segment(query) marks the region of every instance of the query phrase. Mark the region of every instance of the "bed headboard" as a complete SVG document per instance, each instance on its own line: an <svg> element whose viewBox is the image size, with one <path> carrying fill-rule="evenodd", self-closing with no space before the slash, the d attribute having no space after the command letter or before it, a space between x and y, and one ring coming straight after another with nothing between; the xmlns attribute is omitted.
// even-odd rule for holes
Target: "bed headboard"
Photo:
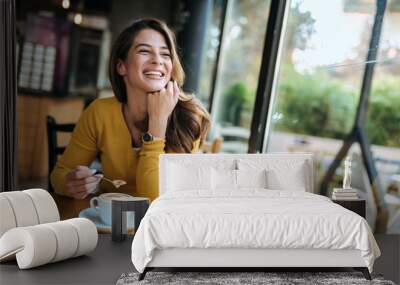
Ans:
<svg viewBox="0 0 400 285"><path fill-rule="evenodd" d="M183 165L188 168L193 167L210 167L211 172L211 167L222 169L246 169L248 170L260 168L264 168L276 170L286 175L288 174L299 165L304 169L302 176L304 176L305 185L305 191L313 193L313 155L310 153L274 153L270 154L161 154L159 162L159 185L160 195L164 193L168 190L167 187L170 177L175 165Z"/></svg>

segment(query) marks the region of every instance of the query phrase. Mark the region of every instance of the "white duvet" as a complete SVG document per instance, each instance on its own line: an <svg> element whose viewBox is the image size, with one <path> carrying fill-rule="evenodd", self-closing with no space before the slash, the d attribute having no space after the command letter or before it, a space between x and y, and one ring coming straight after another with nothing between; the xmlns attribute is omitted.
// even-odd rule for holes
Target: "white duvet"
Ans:
<svg viewBox="0 0 400 285"><path fill-rule="evenodd" d="M354 213L334 203L326 197L305 192L252 189L244 190L236 191L224 191L212 192L187 191L166 193L154 201L142 221L134 238L132 246L132 261L136 269L141 273L152 258L155 249L176 248L259 248L344 249L358 249L371 273L375 258L380 255L380 251L365 219Z"/></svg>

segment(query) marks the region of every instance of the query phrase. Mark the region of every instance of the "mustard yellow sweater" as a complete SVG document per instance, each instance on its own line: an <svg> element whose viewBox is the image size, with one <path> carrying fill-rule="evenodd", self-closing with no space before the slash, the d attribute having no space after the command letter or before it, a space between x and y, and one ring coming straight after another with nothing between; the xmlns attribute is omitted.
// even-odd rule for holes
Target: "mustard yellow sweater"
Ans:
<svg viewBox="0 0 400 285"><path fill-rule="evenodd" d="M74 130L70 141L63 155L59 158L50 178L55 192L66 196L70 196L65 190L65 177L67 173L78 165L84 165L89 166L99 152L104 176L111 179L120 179L124 180L128 183L118 189L114 188L111 184L103 180L100 185L101 192L121 192L136 196L147 197L153 200L159 195L158 183L159 179L159 155L165 152L165 140L160 140L149 142L143 142L141 149L136 149L132 148L131 139L131 135L123 117L121 103L114 97L110 98L96 99L83 113ZM199 141L195 141L192 153L199 149Z"/></svg>

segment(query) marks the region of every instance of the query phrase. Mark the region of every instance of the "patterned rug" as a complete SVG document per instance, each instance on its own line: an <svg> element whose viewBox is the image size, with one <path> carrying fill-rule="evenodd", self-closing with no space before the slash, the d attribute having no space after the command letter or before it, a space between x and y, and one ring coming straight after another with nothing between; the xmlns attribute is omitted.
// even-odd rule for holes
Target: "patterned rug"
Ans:
<svg viewBox="0 0 400 285"><path fill-rule="evenodd" d="M178 285L191 284L214 284L231 285L235 284L240 285L246 284L289 285L305 284L344 285L363 284L396 285L392 281L384 280L382 276L372 274L373 281L366 280L361 272L151 272L147 273L144 280L138 281L139 273L134 273L122 274L116 285L151 284L161 285L166 284Z"/></svg>

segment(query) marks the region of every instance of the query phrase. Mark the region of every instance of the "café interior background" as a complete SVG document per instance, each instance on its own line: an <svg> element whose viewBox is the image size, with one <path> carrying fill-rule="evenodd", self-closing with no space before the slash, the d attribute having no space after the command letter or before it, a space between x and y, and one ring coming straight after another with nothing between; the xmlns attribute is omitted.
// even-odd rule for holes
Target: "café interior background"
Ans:
<svg viewBox="0 0 400 285"><path fill-rule="evenodd" d="M112 42L121 30L136 18L155 17L163 20L175 31L187 78L184 90L195 93L211 113L212 125L207 141L211 143L217 139L222 139L219 153L248 153L253 116L260 107L255 104L260 72L263 68L264 43L268 42L267 27L271 1L265 0L234 1L212 0L199 1L169 0L125 1L119 0L35 0L31 1L16 1L17 19L17 70L18 188L39 187L47 188L49 170L46 119L51 116L59 123L76 123L81 113L95 98L113 96L108 79L107 66ZM329 1L291 0L288 6L286 22L283 29L276 68L276 75L271 93L274 99L268 110L262 152L312 152L315 156L315 189L320 189L321 182L345 139L353 128L363 82L363 78L376 7L374 0L333 0ZM365 128L379 177L379 189L370 186L358 143L353 144L350 150L353 160L352 186L358 189L360 196L367 199L367 220L374 231L380 209L376 202L381 200L388 214L385 232L400 234L400 80L400 0L392 0L387 2L374 73L372 78ZM327 195L332 188L340 186L343 178L343 164L330 180ZM69 134L60 134L57 142L66 145Z"/></svg>

